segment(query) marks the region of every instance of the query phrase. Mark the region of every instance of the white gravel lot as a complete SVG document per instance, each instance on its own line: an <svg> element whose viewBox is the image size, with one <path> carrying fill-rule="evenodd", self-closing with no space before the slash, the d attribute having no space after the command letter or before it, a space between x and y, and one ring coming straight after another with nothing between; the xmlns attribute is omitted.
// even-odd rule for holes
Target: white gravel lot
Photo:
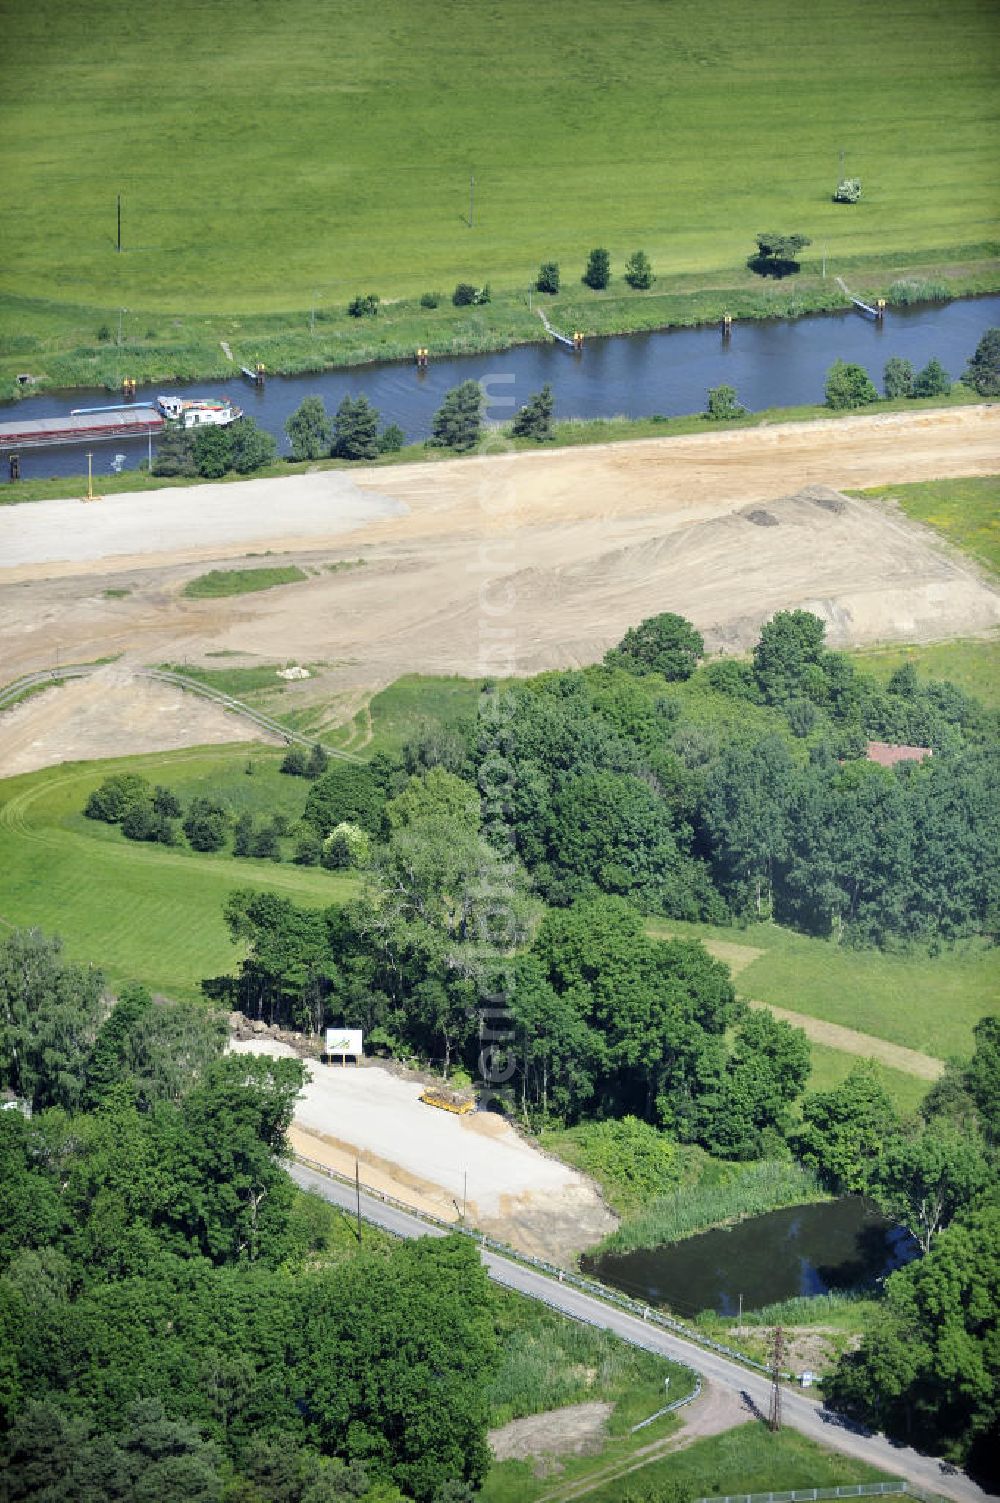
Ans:
<svg viewBox="0 0 1000 1503"><path fill-rule="evenodd" d="M467 1177L469 1211L487 1219L503 1214L511 1198L530 1196L548 1200L594 1193L585 1178L567 1166L545 1156L522 1140L508 1123L494 1114L476 1113L460 1117L419 1102L421 1084L399 1078L378 1066L354 1067L307 1062L309 1080L296 1108L295 1123L300 1129L354 1148L362 1161L362 1179L366 1157L394 1167L415 1181L429 1183L461 1203ZM294 1056L290 1047L271 1040L232 1042L232 1051Z"/></svg>

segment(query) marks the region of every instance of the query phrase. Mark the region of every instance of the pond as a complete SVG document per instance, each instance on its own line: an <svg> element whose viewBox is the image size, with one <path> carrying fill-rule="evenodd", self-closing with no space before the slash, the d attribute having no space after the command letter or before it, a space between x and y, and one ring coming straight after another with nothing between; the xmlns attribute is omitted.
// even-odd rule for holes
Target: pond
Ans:
<svg viewBox="0 0 1000 1503"><path fill-rule="evenodd" d="M549 342L489 354L432 360L427 370L396 362L269 379L262 388L243 380L145 386L136 391L137 401L153 401L161 391L186 396L228 396L279 438L281 452L289 452L283 423L306 395L320 394L332 413L346 394L366 394L387 423L398 423L410 441L422 441L430 434L432 418L447 390L467 378L487 382L491 420L503 421L547 381L554 387L556 417L671 416L703 410L708 387L724 383L734 386L745 405L757 409L823 402L825 372L837 357L864 364L878 384L885 361L892 355L908 358L919 369L934 355L957 380L986 328L1000 323L1000 297L994 296L889 311L883 324L852 311L800 318L737 323L728 339L714 326L590 339L579 354ZM19 417L45 417L116 401L115 395L101 389L78 389L71 392L49 392L17 403ZM86 473L85 445L21 453L22 477ZM95 473L107 474L119 453L124 467L135 467L147 457L146 439L98 444L94 454ZM0 417L9 418L12 404L0 404Z"/></svg>
<svg viewBox="0 0 1000 1503"><path fill-rule="evenodd" d="M808 1296L865 1287L911 1260L919 1249L906 1231L885 1218L875 1206L859 1197L844 1197L831 1202L786 1208L658 1248L583 1258L584 1271L652 1306L662 1305L688 1317L708 1308L725 1315L736 1315L741 1295L744 1309L749 1310L797 1296Z"/></svg>

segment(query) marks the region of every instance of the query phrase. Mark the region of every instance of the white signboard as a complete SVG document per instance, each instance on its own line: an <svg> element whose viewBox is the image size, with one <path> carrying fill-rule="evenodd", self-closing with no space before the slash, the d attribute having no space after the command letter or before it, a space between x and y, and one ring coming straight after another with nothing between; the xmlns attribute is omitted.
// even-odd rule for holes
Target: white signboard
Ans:
<svg viewBox="0 0 1000 1503"><path fill-rule="evenodd" d="M362 1030L349 1029L327 1028L325 1053L330 1056L337 1055L361 1057L363 1052L363 1035Z"/></svg>

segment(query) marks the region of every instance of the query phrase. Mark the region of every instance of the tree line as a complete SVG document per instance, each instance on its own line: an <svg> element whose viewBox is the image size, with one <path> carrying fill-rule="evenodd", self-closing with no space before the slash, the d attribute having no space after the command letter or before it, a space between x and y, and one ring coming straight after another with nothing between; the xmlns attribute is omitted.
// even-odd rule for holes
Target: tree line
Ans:
<svg viewBox="0 0 1000 1503"><path fill-rule="evenodd" d="M225 1019L203 1005L162 1002L135 986L110 999L98 972L69 965L53 940L21 930L0 941L0 1081L27 1111L0 1111L0 1494L14 1503L75 1503L86 1498L127 1503L403 1503L468 1503L487 1469L487 1382L494 1362L496 1314L474 1244L460 1237L395 1244L373 1235L360 1250L339 1211L297 1190L283 1169L284 1137L304 1074L297 1060L223 1054Z"/></svg>

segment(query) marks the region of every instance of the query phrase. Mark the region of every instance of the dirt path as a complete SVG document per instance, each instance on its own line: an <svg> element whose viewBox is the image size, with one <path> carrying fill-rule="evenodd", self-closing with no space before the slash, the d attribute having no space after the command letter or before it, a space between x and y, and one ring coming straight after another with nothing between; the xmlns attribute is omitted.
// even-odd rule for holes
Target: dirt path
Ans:
<svg viewBox="0 0 1000 1503"><path fill-rule="evenodd" d="M846 1053L866 1058L874 1058L892 1068L928 1081L936 1081L944 1071L944 1062L936 1058L864 1033L754 999L743 998L750 1006L769 1009L775 1017L801 1028L809 1039Z"/></svg>
<svg viewBox="0 0 1000 1503"><path fill-rule="evenodd" d="M698 1440L727 1431L754 1418L753 1413L736 1394L705 1379L701 1394L694 1402L678 1412L681 1429L662 1439L641 1447L629 1457L610 1462L606 1467L596 1469L583 1479L556 1487L538 1499L536 1503L569 1503L573 1500L584 1497L611 1482L640 1471L666 1455L686 1448Z"/></svg>
<svg viewBox="0 0 1000 1503"><path fill-rule="evenodd" d="M775 609L804 607L824 617L831 646L939 639L988 631L1000 624L1000 593L973 568L887 504L848 499L832 489L995 472L1000 454L1000 407L967 407L598 446L309 475L109 498L98 507L55 501L0 509L0 637L5 679L62 662L123 654L123 664L189 660L212 666L210 655L227 654L232 665L291 661L323 664L305 694L355 705L403 673L522 674L594 662L636 621L668 608L693 619L713 650L744 650ZM309 580L261 593L219 600L185 600L180 588L207 564L241 566L249 551L267 551L313 566ZM361 558L366 567L330 572L327 564ZM0 720L0 775L6 769L4 736Z"/></svg>

